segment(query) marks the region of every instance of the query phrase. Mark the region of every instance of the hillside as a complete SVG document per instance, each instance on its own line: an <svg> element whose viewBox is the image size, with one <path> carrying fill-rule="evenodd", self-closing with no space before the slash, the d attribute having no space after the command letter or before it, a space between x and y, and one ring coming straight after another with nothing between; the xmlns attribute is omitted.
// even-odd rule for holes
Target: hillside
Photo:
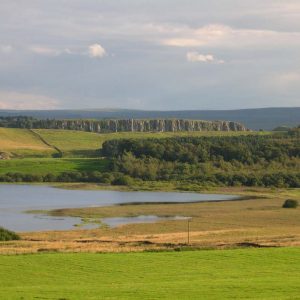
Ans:
<svg viewBox="0 0 300 300"><path fill-rule="evenodd" d="M52 154L56 151L53 148L42 141L39 136L38 136L31 131L26 129L18 129L4 128L0 128L0 152L8 152L14 155L19 156L47 156Z"/></svg>
<svg viewBox="0 0 300 300"><path fill-rule="evenodd" d="M103 134L70 130L40 129L31 130L25 129L0 128L0 152L9 152L21 157L50 156L53 154L63 153L64 157L69 156L74 157L92 157L99 156L98 150L99 150L104 142L111 139L132 138L161 138L179 136L218 136L247 135L252 133L245 131L239 132L220 132L216 131L210 132L184 132L170 133L172 132L156 133L131 132L113 133L101 133Z"/></svg>
<svg viewBox="0 0 300 300"><path fill-rule="evenodd" d="M255 130L263 129L264 130L271 130L276 127L284 125L287 126L297 126L300 122L300 107L283 108L262 108L252 109L230 110L193 110L171 111L152 111L136 110L122 109L76 110L39 110L34 111L0 110L0 116L8 116L25 115L45 119L49 118L54 119L131 119L129 118L140 119L173 118L199 120L228 120L242 123L248 128Z"/></svg>

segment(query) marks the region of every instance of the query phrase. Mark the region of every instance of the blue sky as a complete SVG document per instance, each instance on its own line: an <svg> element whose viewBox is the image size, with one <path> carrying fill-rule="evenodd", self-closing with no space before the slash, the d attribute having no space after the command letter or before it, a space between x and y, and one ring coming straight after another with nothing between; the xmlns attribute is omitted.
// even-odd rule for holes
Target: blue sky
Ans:
<svg viewBox="0 0 300 300"><path fill-rule="evenodd" d="M0 4L0 109L123 108L172 110L189 109L223 109L290 106L300 106L300 0L277 1L273 0L212 0L208 1L196 0L42 0L2 0Z"/></svg>

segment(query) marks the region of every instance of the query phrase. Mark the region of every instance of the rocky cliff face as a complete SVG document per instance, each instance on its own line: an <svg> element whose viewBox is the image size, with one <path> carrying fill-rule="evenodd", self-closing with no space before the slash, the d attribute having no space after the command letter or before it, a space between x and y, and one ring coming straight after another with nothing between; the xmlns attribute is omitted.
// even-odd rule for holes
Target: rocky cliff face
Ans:
<svg viewBox="0 0 300 300"><path fill-rule="evenodd" d="M101 120L97 121L83 120L48 120L33 124L33 128L60 129L77 130L101 133L116 132L177 132L186 131L190 132L195 131L246 131L247 129L240 123L228 121L206 121L200 120L166 119L141 120L131 119L126 120Z"/></svg>

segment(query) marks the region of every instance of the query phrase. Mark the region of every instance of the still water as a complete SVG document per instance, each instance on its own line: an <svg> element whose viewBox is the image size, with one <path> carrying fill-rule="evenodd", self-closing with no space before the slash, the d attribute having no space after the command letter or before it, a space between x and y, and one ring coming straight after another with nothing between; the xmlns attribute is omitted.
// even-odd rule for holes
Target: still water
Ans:
<svg viewBox="0 0 300 300"><path fill-rule="evenodd" d="M81 219L73 217L55 217L38 214L30 214L24 212L30 210L46 210L64 208L73 208L102 206L117 205L129 203L156 203L160 202L173 203L197 202L206 201L221 201L237 199L237 196L210 194L187 193L173 192L133 192L76 190L68 190L56 188L48 186L22 185L0 185L0 226L16 231L68 230L75 228L74 225L81 223ZM163 219L155 216L141 216L130 218L111 218L103 219L102 222L112 227L124 224L132 223L153 222ZM89 228L99 226L90 224L83 228Z"/></svg>

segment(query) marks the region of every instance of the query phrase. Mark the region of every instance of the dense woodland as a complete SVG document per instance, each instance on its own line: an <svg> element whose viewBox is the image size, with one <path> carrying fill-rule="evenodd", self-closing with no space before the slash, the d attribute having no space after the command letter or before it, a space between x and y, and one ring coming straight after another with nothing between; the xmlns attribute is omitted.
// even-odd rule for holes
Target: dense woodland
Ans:
<svg viewBox="0 0 300 300"><path fill-rule="evenodd" d="M103 144L103 154L112 160L112 171L120 172L132 177L147 180L170 180L196 182L205 185L225 185L229 186L238 185L255 186L300 187L300 139L296 136L300 130L296 129L288 135L266 136L207 137L192 137L157 139L131 140L116 140L108 141Z"/></svg>

